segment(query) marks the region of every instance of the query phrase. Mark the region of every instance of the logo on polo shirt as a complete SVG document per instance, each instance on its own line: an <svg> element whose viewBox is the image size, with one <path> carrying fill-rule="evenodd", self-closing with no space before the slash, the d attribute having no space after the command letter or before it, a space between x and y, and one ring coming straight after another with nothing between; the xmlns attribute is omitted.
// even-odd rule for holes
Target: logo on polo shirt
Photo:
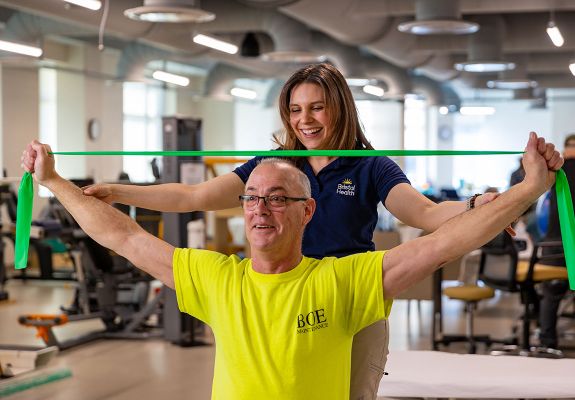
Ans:
<svg viewBox="0 0 575 400"><path fill-rule="evenodd" d="M337 185L337 188L336 193L341 195L350 196L354 196L355 194L355 184L353 184L352 180L348 178L347 178Z"/></svg>

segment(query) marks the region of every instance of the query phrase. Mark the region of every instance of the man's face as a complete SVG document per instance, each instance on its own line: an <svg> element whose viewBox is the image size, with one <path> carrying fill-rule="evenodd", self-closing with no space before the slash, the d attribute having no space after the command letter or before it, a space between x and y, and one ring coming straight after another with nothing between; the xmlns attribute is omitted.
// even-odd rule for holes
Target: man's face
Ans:
<svg viewBox="0 0 575 400"><path fill-rule="evenodd" d="M301 240L305 226L310 219L313 212L310 199L305 201L287 201L284 207L276 207L271 204L266 205L263 199L259 199L258 204L252 208L244 205L244 214L246 235L253 249L276 252L277 255L288 254ZM246 185L245 194L257 196L284 196L302 198L307 197L293 169L284 165L262 164L255 168L251 174Z"/></svg>

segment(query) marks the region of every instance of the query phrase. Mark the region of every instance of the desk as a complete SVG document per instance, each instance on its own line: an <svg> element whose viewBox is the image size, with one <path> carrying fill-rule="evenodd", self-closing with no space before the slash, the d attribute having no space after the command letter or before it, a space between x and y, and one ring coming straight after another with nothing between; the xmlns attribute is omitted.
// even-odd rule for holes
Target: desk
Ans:
<svg viewBox="0 0 575 400"><path fill-rule="evenodd" d="M575 359L546 359L523 357L478 355L474 354L458 354L428 351L390 351L385 371L389 374L384 376L379 386L378 397L453 398L491 399L516 398L530 399L543 398L575 398L575 380L572 375L575 370Z"/></svg>

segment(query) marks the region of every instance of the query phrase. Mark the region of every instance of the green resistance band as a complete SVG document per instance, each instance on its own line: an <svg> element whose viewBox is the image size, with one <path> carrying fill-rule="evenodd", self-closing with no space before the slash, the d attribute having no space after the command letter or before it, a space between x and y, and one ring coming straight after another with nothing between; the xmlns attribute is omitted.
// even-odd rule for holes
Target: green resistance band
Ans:
<svg viewBox="0 0 575 400"><path fill-rule="evenodd" d="M455 150L291 150L243 151L238 151L105 151L83 152L56 152L50 153L56 155L72 155L76 156L80 155L117 156L199 156L213 157L224 156L230 157L237 156L290 157L305 157L318 156L341 157L396 156L444 156L467 155L502 155L523 154L523 151L477 151Z"/></svg>
<svg viewBox="0 0 575 400"><path fill-rule="evenodd" d="M228 156L306 157L315 156L348 157L387 156L432 156L483 155L504 155L523 154L523 151L476 151L454 150L274 150L270 151L107 151L85 152L52 152L55 155L122 156L191 156L196 157L205 156L209 157ZM561 170L556 173L556 185L559 215L569 280L571 289L575 291L575 250L573 245L575 241L575 220L569 186L564 172ZM22 269L26 267L27 261L33 198L33 183L30 174L26 172L23 176L19 191L16 231L15 269Z"/></svg>
<svg viewBox="0 0 575 400"><path fill-rule="evenodd" d="M575 290L575 222L573 204L569 184L565 173L562 169L556 172L556 189L559 217L564 253L567 267L569 284L571 290Z"/></svg>
<svg viewBox="0 0 575 400"><path fill-rule="evenodd" d="M33 181L32 175L28 171L23 175L18 192L17 213L16 222L15 245L15 269L22 269L27 266L30 235L32 216L32 211L34 194Z"/></svg>

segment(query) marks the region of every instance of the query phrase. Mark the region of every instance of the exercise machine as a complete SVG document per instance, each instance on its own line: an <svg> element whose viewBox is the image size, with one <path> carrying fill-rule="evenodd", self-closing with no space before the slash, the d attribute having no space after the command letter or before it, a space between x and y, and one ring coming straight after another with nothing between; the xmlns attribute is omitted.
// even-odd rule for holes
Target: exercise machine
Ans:
<svg viewBox="0 0 575 400"><path fill-rule="evenodd" d="M22 325L36 328L39 337L49 346L55 346L62 350L98 339L146 339L152 337L160 337L163 333L161 326L161 313L163 306L165 289L159 290L149 302L152 277L144 274L130 264L122 257L116 256L90 238L76 225L69 234L70 251L76 271L77 285L72 303L66 307L61 307L62 313L53 315L41 314L20 315L19 321ZM100 320L105 328L63 341L58 339L52 328L75 322L95 319ZM66 212L62 206L60 212Z"/></svg>
<svg viewBox="0 0 575 400"><path fill-rule="evenodd" d="M5 288L5 284L7 280L6 268L5 259L5 246L4 239L5 235L4 231L4 227L0 219L0 301L8 300L9 295ZM2 182L0 185L0 208L5 206L7 201L10 197L10 190L9 183Z"/></svg>
<svg viewBox="0 0 575 400"><path fill-rule="evenodd" d="M179 312L175 291L165 287L164 322L164 338L172 343L186 347L191 346L206 345L198 337L202 335L206 326L200 321L187 314ZM188 118L164 117L162 121L163 125L163 142L165 150L202 150L202 133L201 120ZM196 184L205 180L205 167L201 157L181 156L179 157L164 157L162 161L163 169L161 173L161 179L162 183L177 182L188 184ZM163 213L164 237L165 241L177 247L188 247L188 238L187 229L188 223L203 220L205 215L201 212L194 212L190 213Z"/></svg>
<svg viewBox="0 0 575 400"><path fill-rule="evenodd" d="M32 222L30 241L28 264L38 266L39 273L30 272L29 268L23 269L11 275L11 279L31 280L35 279L46 280L75 280L75 272L70 258L68 241L74 222L70 215L59 215L59 202L54 198L50 198L48 206L41 212L40 217ZM11 190L6 196L6 204L11 224L15 227L17 202L17 195ZM55 268L53 261L56 253L63 255L58 259L66 265ZM13 229L5 235L14 242L14 234ZM81 184L85 180L81 180L76 184Z"/></svg>

